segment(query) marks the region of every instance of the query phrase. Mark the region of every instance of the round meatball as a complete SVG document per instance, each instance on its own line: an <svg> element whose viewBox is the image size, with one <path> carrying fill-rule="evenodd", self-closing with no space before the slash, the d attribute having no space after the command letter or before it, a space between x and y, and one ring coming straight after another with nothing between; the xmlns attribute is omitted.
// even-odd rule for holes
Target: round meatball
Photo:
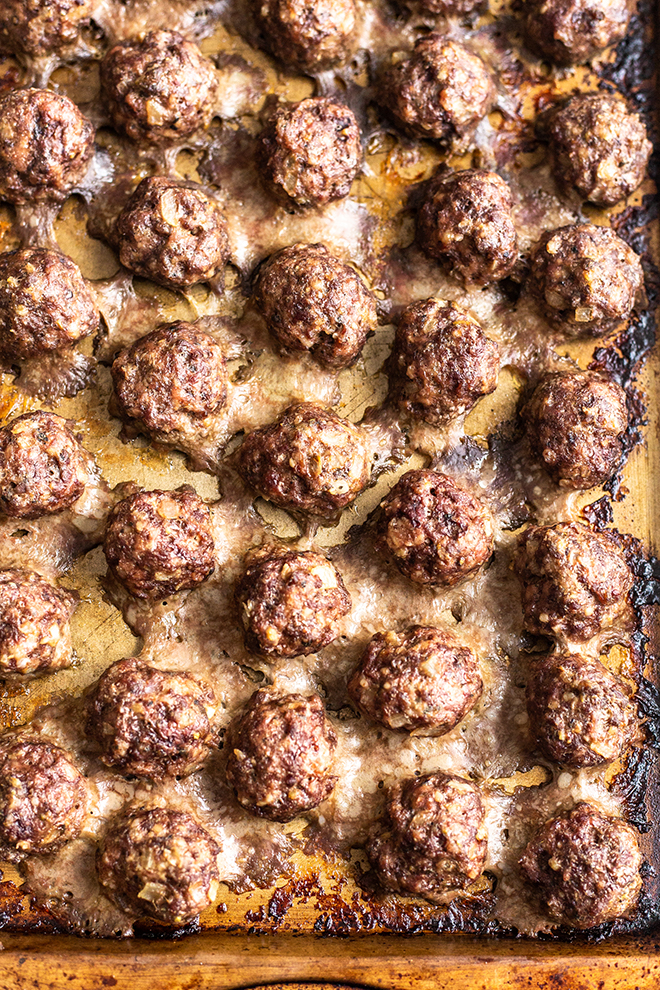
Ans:
<svg viewBox="0 0 660 990"><path fill-rule="evenodd" d="M489 509L470 492L445 475L432 470L413 470L404 474L383 501L377 524L376 548L391 558L406 578L420 584L452 586L473 573L490 558L493 550L493 520Z"/></svg>
<svg viewBox="0 0 660 990"><path fill-rule="evenodd" d="M245 712L231 724L225 744L229 754L226 770L228 782L234 788L238 802L252 814L279 822L287 822L318 805L330 795L337 779L332 773L332 764L337 738L326 716L322 700L317 694L307 697L296 694L274 697L263 691L258 691L252 697Z"/></svg>
<svg viewBox="0 0 660 990"><path fill-rule="evenodd" d="M30 675L51 672L70 666L72 659L72 646L70 620L78 601L77 595L57 587L37 574L27 570L9 569L0 571L0 674L7 675L15 674Z"/></svg>
<svg viewBox="0 0 660 990"><path fill-rule="evenodd" d="M4 856L13 861L28 855L49 855L79 835L87 812L88 794L87 783L69 753L40 735L31 735L25 732L9 732L0 737L0 847Z"/></svg>
<svg viewBox="0 0 660 990"><path fill-rule="evenodd" d="M235 596L245 631L245 642L249 650L268 659L310 655L337 639L339 620L351 610L351 600L340 574L331 562L317 552L297 552L284 546L267 545L246 555L243 573L236 586Z"/></svg>
<svg viewBox="0 0 660 990"><path fill-rule="evenodd" d="M269 51L283 63L287 70L297 70L303 72L322 69L345 60L350 53L356 21L355 0L260 0L254 0L254 5L261 30Z"/></svg>
<svg viewBox="0 0 660 990"><path fill-rule="evenodd" d="M631 11L630 0L526 0L524 27L527 43L537 53L558 65L582 64L610 45L618 41L625 35Z"/></svg>
<svg viewBox="0 0 660 990"><path fill-rule="evenodd" d="M323 368L339 369L351 365L358 357L368 336L377 326L376 301L356 271L329 253L322 244L296 244L273 255L259 270L255 291L255 301L268 326L269 331L286 352L309 351Z"/></svg>
<svg viewBox="0 0 660 990"><path fill-rule="evenodd" d="M636 708L626 684L600 663L574 654L558 654L535 660L527 686L527 709L539 746L550 759L563 766L571 768L591 767L611 762L621 756L634 739L638 725Z"/></svg>
<svg viewBox="0 0 660 990"><path fill-rule="evenodd" d="M105 835L97 855L97 875L104 892L120 909L138 917L147 916L167 925L184 925L192 921L216 899L220 880L218 862L220 848L210 834L188 813L160 808L132 809L112 823Z"/></svg>
<svg viewBox="0 0 660 990"><path fill-rule="evenodd" d="M315 404L308 402L291 406L275 424L254 431L247 436L238 452L237 465L240 474L262 497L283 508L331 519L342 509L349 505L368 484L370 479L371 456L364 433L360 428Z"/></svg>
<svg viewBox="0 0 660 990"><path fill-rule="evenodd" d="M214 569L214 544L208 507L191 487L185 486L175 491L143 491L129 496L118 503L110 514L104 540L104 553L114 575L135 597L152 599L166 596L200 585Z"/></svg>
<svg viewBox="0 0 660 990"><path fill-rule="evenodd" d="M528 845L520 861L521 872L533 886L542 906L554 921L582 929L590 928L626 915L635 907L642 885L640 870L642 859L636 830L623 820L605 815L595 806L582 801L572 811L563 813L545 823Z"/></svg>
<svg viewBox="0 0 660 990"><path fill-rule="evenodd" d="M359 129L355 116L348 107L329 98L316 97L278 106L267 122L260 136L260 160L262 171L275 193L286 203L303 208L323 205L348 195L353 180L361 168L363 157Z"/></svg>
<svg viewBox="0 0 660 990"><path fill-rule="evenodd" d="M479 398L492 392L497 388L500 362L500 352L497 343L485 336L479 323L468 313L452 303L434 299L429 299L407 306L398 325L390 361L390 393L395 401L413 417L435 425L443 425L472 408Z"/></svg>
<svg viewBox="0 0 660 990"><path fill-rule="evenodd" d="M392 730L428 735L443 735L455 727L476 704L482 692L483 685L476 656L470 648L461 644L451 632L431 627L413 626L401 632L378 633L371 640L359 666L348 683L349 694L363 713Z"/></svg>
<svg viewBox="0 0 660 990"><path fill-rule="evenodd" d="M478 123L489 113L495 99L495 87L488 68L479 56L458 42L438 33L431 33L418 39L410 56L394 64L385 75L380 98L381 102L407 132L419 137L435 140L456 153L465 150L470 146Z"/></svg>
<svg viewBox="0 0 660 990"><path fill-rule="evenodd" d="M142 180L117 219L116 230L121 264L134 273L169 288L182 289L211 278L223 268L229 255L226 220L220 208L197 184L154 175Z"/></svg>
<svg viewBox="0 0 660 990"><path fill-rule="evenodd" d="M480 876L484 869L487 851L487 835L484 806L478 788L468 780L447 773L436 772L402 780L393 786L388 795L384 819L373 828L365 850L382 886L388 890L423 897L430 901L441 901L444 891L466 887Z"/></svg>
<svg viewBox="0 0 660 990"><path fill-rule="evenodd" d="M547 375L542 379L522 412L532 450L539 457L554 480L563 488L579 490L591 488L601 484L613 474L623 455L623 442L628 426L628 412L625 392L617 383L606 375L591 371Z"/></svg>
<svg viewBox="0 0 660 990"><path fill-rule="evenodd" d="M114 126L134 141L160 145L169 145L208 125L212 117L217 87L217 77L212 62L204 57L196 44L186 40L177 31L155 30L148 32L142 40L134 39L122 41L108 51L101 63L100 72L102 92Z"/></svg>
<svg viewBox="0 0 660 990"><path fill-rule="evenodd" d="M81 181L88 170L94 142L94 127L69 98L49 90L31 89L13 90L0 99L0 198L19 204L47 201L62 202Z"/></svg>
<svg viewBox="0 0 660 990"><path fill-rule="evenodd" d="M578 641L586 641L601 631L620 624L626 627L630 624L628 596L633 584L633 577L621 551L612 538L607 533L595 533L579 523L560 523L551 527L531 526L520 535L514 561L514 570L522 585L522 600L525 629L533 633Z"/></svg>
<svg viewBox="0 0 660 990"><path fill-rule="evenodd" d="M88 479L88 455L71 431L69 421L49 412L35 411L17 417L0 430L0 511L11 517L34 519L61 511L73 505L82 494Z"/></svg>
<svg viewBox="0 0 660 990"><path fill-rule="evenodd" d="M599 205L613 205L630 195L643 181L652 147L647 137L645 125L637 114L630 113L622 100L604 93L576 95L551 116L549 131L553 171L559 187L576 189L583 198Z"/></svg>
<svg viewBox="0 0 660 990"><path fill-rule="evenodd" d="M483 285L506 278L512 273L518 258L517 237L512 215L512 196L508 184L495 173L480 169L469 169L457 172L441 171L430 183L427 194L417 217L417 234L420 245L426 253L446 264L453 275L468 284Z"/></svg>
<svg viewBox="0 0 660 990"><path fill-rule="evenodd" d="M32 56L38 56L57 51L76 42L82 26L88 23L93 9L92 0L4 0L0 9L0 47L16 54L26 54Z"/></svg>

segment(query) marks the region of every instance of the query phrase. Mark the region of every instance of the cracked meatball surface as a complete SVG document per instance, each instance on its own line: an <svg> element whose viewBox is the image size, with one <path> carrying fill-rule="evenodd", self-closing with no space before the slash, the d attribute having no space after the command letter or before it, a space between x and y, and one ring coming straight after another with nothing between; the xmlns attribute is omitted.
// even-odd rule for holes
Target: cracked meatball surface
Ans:
<svg viewBox="0 0 660 990"><path fill-rule="evenodd" d="M30 675L50 672L70 666L72 659L72 645L70 619L78 602L78 596L55 585L30 570L10 569L0 571L0 675Z"/></svg>
<svg viewBox="0 0 660 990"><path fill-rule="evenodd" d="M276 0L253 0L258 22L269 51L282 62L288 70L296 69L302 72L323 69L346 59L350 53L356 24L356 10L354 0Z"/></svg>
<svg viewBox="0 0 660 990"><path fill-rule="evenodd" d="M630 0L525 0L524 30L527 43L536 53L558 65L565 66L584 63L610 45L618 41L625 35L631 11Z"/></svg>
<svg viewBox="0 0 660 990"><path fill-rule="evenodd" d="M79 36L81 27L88 23L93 10L92 0L4 0L0 9L0 46L14 53L38 56L57 51L76 42Z"/></svg>

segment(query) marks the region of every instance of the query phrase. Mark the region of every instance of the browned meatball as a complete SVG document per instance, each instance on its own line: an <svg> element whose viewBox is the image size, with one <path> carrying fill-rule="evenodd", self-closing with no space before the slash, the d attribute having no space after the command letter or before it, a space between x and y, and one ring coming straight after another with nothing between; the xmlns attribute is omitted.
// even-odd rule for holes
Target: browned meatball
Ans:
<svg viewBox="0 0 660 990"><path fill-rule="evenodd" d="M481 695L483 686L478 661L473 651L448 631L431 627L413 626L400 633L393 632L379 633L372 638L358 667L348 683L348 691L361 711L390 729L428 735L443 735L456 726L474 706Z"/></svg>
<svg viewBox="0 0 660 990"><path fill-rule="evenodd" d="M587 929L628 914L636 905L642 884L639 871L642 863L637 834L632 826L620 819L604 815L597 807L581 801L572 811L563 813L545 823L528 845L520 861L521 872L534 887L541 904L553 920L582 929Z"/></svg>
<svg viewBox="0 0 660 990"><path fill-rule="evenodd" d="M150 491L133 494L119 502L110 513L104 541L105 556L114 575L133 595L142 598L157 598L195 587L203 582L214 569L214 544L208 508L189 485L174 491Z"/></svg>
<svg viewBox="0 0 660 990"><path fill-rule="evenodd" d="M44 737L23 732L9 732L0 737L0 847L7 858L16 860L26 855L46 855L54 852L79 835L87 811L88 791L86 781L73 762L71 755Z"/></svg>
<svg viewBox="0 0 660 990"><path fill-rule="evenodd" d="M458 42L438 33L432 33L417 39L411 56L395 63L385 76L380 97L381 102L404 129L416 136L435 140L454 151L468 149L478 124L489 112L494 102L495 90L490 72L480 57Z"/></svg>
<svg viewBox="0 0 660 990"><path fill-rule="evenodd" d="M88 23L93 9L92 0L3 0L0 10L0 46L14 53L36 56L56 51L75 42L78 38L81 26Z"/></svg>
<svg viewBox="0 0 660 990"><path fill-rule="evenodd" d="M368 484L370 479L371 457L364 434L360 428L311 402L291 406L275 424L254 431L246 437L238 453L237 467L242 477L264 498L283 508L329 518L351 503Z"/></svg>
<svg viewBox="0 0 660 990"><path fill-rule="evenodd" d="M526 0L524 27L527 42L534 51L558 65L567 65L584 63L608 46L618 41L625 35L631 11L630 0Z"/></svg>
<svg viewBox="0 0 660 990"><path fill-rule="evenodd" d="M639 257L611 228L585 223L566 226L544 234L532 254L529 290L549 321L568 336L598 336L611 332L630 317L637 294L643 283L643 273Z"/></svg>
<svg viewBox="0 0 660 990"><path fill-rule="evenodd" d="M43 201L61 202L80 183L87 171L93 148L94 127L69 98L49 90L24 89L11 91L0 100L0 197L16 204Z"/></svg>
<svg viewBox="0 0 660 990"><path fill-rule="evenodd" d="M605 375L595 372L585 371L574 373L570 372L549 375L542 379L522 411L532 449L558 484L567 489L587 489L601 484L611 476L622 458L624 437L628 426L628 412L625 392L616 382Z"/></svg>
<svg viewBox="0 0 660 990"><path fill-rule="evenodd" d="M248 649L269 659L307 655L317 651L337 638L339 620L351 610L351 600L340 574L331 562L317 552L297 552L284 546L268 545L246 555L243 573L236 586L236 599L245 631L245 639Z"/></svg>
<svg viewBox="0 0 660 990"><path fill-rule="evenodd" d="M589 767L611 762L621 756L634 739L638 725L636 710L627 685L600 663L574 654L558 654L535 659L527 687L527 706L530 722L540 747L551 760L569 768Z"/></svg>
<svg viewBox="0 0 660 990"><path fill-rule="evenodd" d="M165 145L187 137L210 122L218 83L213 64L203 56L197 45L184 39L177 31L153 30L142 39L124 40L108 51L101 63L101 88L114 126L136 142Z"/></svg>
<svg viewBox="0 0 660 990"><path fill-rule="evenodd" d="M137 917L147 916L167 925L183 925L192 921L215 900L220 882L218 863L220 848L210 834L190 815L185 812L156 808L130 810L112 823L105 835L97 856L98 879L106 895L121 909Z"/></svg>
<svg viewBox="0 0 660 990"><path fill-rule="evenodd" d="M432 180L417 218L417 235L420 245L425 252L445 263L453 275L468 284L483 285L503 279L511 274L518 258L517 237L512 215L512 196L508 184L495 173L480 169L470 169L457 172L440 171Z"/></svg>
<svg viewBox="0 0 660 990"><path fill-rule="evenodd" d="M366 848L367 854L382 886L389 890L423 897L430 901L439 901L446 890L466 887L480 876L485 866L487 846L484 806L478 788L468 780L439 771L403 780L394 785L389 792L384 819L373 828Z"/></svg>
<svg viewBox="0 0 660 990"><path fill-rule="evenodd" d="M400 6L405 6L431 14L447 16L464 16L473 12L473 11L485 6L485 0L397 0Z"/></svg>
<svg viewBox="0 0 660 990"><path fill-rule="evenodd" d="M286 822L319 805L332 792L337 778L332 775L332 764L337 738L326 716L322 700L318 695L306 697L296 694L274 697L263 691L258 691L252 697L245 712L231 724L225 744L229 753L226 772L228 781L234 788L239 803L251 813L277 822Z"/></svg>
<svg viewBox="0 0 660 990"><path fill-rule="evenodd" d="M197 184L154 175L141 181L117 220L116 229L121 264L136 274L169 288L182 289L212 277L222 269L228 258L227 224L222 210Z"/></svg>
<svg viewBox="0 0 660 990"><path fill-rule="evenodd" d="M376 547L392 559L401 572L412 581L422 584L453 586L476 570L489 559L493 550L493 520L489 509L470 492L445 475L431 470L412 470L403 475L381 504L381 510L377 525Z"/></svg>
<svg viewBox="0 0 660 990"><path fill-rule="evenodd" d="M584 641L618 624L628 624L628 596L633 583L633 577L619 548L607 533L596 533L577 523L560 523L551 527L530 527L520 535L514 562L514 570L522 585L522 601L524 617L524 628L533 633Z"/></svg>
<svg viewBox="0 0 660 990"><path fill-rule="evenodd" d="M269 51L281 61L288 70L306 71L323 69L343 60L350 54L356 19L356 10L354 0L253 0L255 9L262 33Z"/></svg>
<svg viewBox="0 0 660 990"><path fill-rule="evenodd" d="M31 519L59 512L74 504L83 492L88 477L87 454L71 431L69 421L46 411L36 411L17 417L0 430L0 511L10 516Z"/></svg>
<svg viewBox="0 0 660 990"><path fill-rule="evenodd" d="M273 255L259 270L255 291L255 301L268 326L269 331L287 352L309 351L321 366L337 369L349 366L358 358L368 335L377 327L376 301L356 271L329 253L322 244L296 244Z"/></svg>
<svg viewBox="0 0 660 990"><path fill-rule="evenodd" d="M275 193L287 203L303 208L323 205L348 195L353 180L361 168L363 157L359 129L355 116L348 107L329 98L316 97L278 106L267 121L260 138L260 158L262 171Z"/></svg>
<svg viewBox="0 0 660 990"><path fill-rule="evenodd" d="M643 181L652 147L647 138L645 125L637 114L630 113L622 100L611 94L577 94L551 116L549 131L553 171L560 187L575 188L585 199L600 205L613 205L631 194Z"/></svg>
<svg viewBox="0 0 660 990"><path fill-rule="evenodd" d="M70 666L72 659L72 644L69 620L75 609L78 599L77 595L57 587L35 573L27 570L11 569L0 571L0 673L28 675L55 671Z"/></svg>
<svg viewBox="0 0 660 990"><path fill-rule="evenodd" d="M468 313L452 303L433 298L410 305L404 312L398 325L390 361L390 392L395 401L413 417L435 425L441 425L470 410L479 398L493 392L497 388L500 362L499 346L483 334L480 324Z"/></svg>

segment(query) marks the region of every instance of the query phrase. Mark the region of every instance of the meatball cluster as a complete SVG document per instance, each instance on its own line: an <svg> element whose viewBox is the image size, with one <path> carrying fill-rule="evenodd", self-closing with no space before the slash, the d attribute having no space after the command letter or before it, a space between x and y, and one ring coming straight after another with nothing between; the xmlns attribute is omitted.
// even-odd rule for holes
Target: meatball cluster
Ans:
<svg viewBox="0 0 660 990"><path fill-rule="evenodd" d="M0 47L19 55L39 56L58 51L76 42L82 27L88 24L94 6L92 0L4 0L0 12Z"/></svg>
<svg viewBox="0 0 660 990"><path fill-rule="evenodd" d="M78 601L77 595L56 586L32 571L15 569L0 570L0 675L32 675L51 672L70 666L72 659L72 646L70 620Z"/></svg>
<svg viewBox="0 0 660 990"><path fill-rule="evenodd" d="M625 35L631 12L631 0L527 0L525 5L524 29L527 42L536 53L560 66L584 63L610 45L618 41Z"/></svg>
<svg viewBox="0 0 660 990"><path fill-rule="evenodd" d="M269 51L283 63L287 70L296 69L302 72L323 69L344 60L350 53L356 21L356 8L353 0L288 0L254 0L254 6L261 31Z"/></svg>

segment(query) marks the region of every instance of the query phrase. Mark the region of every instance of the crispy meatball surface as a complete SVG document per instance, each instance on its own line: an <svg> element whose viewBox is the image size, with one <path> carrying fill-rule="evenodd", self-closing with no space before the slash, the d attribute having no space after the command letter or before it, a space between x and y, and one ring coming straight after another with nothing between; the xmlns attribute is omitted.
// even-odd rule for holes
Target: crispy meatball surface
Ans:
<svg viewBox="0 0 660 990"><path fill-rule="evenodd" d="M478 661L473 651L462 643L449 631L431 627L413 626L401 632L378 633L371 640L360 664L348 683L349 694L363 713L390 729L428 735L443 735L456 726L474 706L481 695L483 686Z"/></svg>
<svg viewBox="0 0 660 990"><path fill-rule="evenodd" d="M489 559L493 550L493 521L490 511L470 492L445 475L431 470L412 470L403 475L381 504L381 512L377 524L376 547L392 559L401 572L412 581L422 584L453 586L476 570Z"/></svg>
<svg viewBox="0 0 660 990"><path fill-rule="evenodd" d="M337 740L335 733L326 716L322 700L318 695L306 697L296 694L274 697L263 691L258 691L252 697L245 712L231 724L225 745L229 753L227 765L227 779L235 791L238 802L251 813L277 822L286 822L317 806L331 794L337 778L332 775L332 762Z"/></svg>
<svg viewBox="0 0 660 990"><path fill-rule="evenodd" d="M359 128L355 116L348 107L329 98L313 97L297 103L282 104L275 109L265 125L260 137L260 160L262 171L274 192L287 203L302 208L321 206L348 195L353 180L361 168L363 157Z"/></svg>
<svg viewBox="0 0 660 990"><path fill-rule="evenodd" d="M296 69L302 72L326 68L344 60L350 54L356 20L356 10L354 0L264 0L253 0L258 20L269 51L283 63L287 70Z"/></svg>
<svg viewBox="0 0 660 990"><path fill-rule="evenodd" d="M500 352L497 344L485 336L479 323L469 313L450 302L429 299L408 305L398 324L390 362L390 393L394 400L413 417L435 425L443 425L472 408L479 398L493 392L497 386L500 364Z"/></svg>
<svg viewBox="0 0 660 990"><path fill-rule="evenodd" d="M214 569L214 544L208 507L190 486L174 491L150 491L133 494L119 502L110 513L104 541L105 556L114 575L132 594L140 598L157 598L195 587L203 582Z"/></svg>
<svg viewBox="0 0 660 990"><path fill-rule="evenodd" d="M29 675L50 672L70 666L72 659L72 646L70 620L78 601L78 596L54 585L37 574L27 570L10 569L0 571L0 674L12 674Z"/></svg>
<svg viewBox="0 0 660 990"><path fill-rule="evenodd" d="M594 806L582 801L574 809L546 822L528 845L520 861L521 872L535 888L542 905L553 920L582 929L590 928L626 915L636 906L642 883L640 872L642 858L635 829L623 820L605 815Z"/></svg>
<svg viewBox="0 0 660 990"><path fill-rule="evenodd" d="M351 610L351 600L340 574L331 562L317 552L297 552L284 546L267 545L246 555L243 573L237 584L235 594L245 633L246 646L253 652L269 659L307 655L317 651L337 638L339 620Z"/></svg>
<svg viewBox="0 0 660 990"><path fill-rule="evenodd" d="M4 0L0 9L0 46L14 53L37 56L56 51L75 42L79 36L80 28L88 22L93 9L92 0Z"/></svg>
<svg viewBox="0 0 660 990"><path fill-rule="evenodd" d="M268 326L269 331L286 352L309 351L321 366L334 369L347 367L357 359L369 334L377 328L377 313L375 300L356 271L329 253L322 244L297 244L276 253L259 269L255 291L255 301Z"/></svg>
<svg viewBox="0 0 660 990"><path fill-rule="evenodd" d="M608 46L618 41L625 35L631 11L629 0L526 0L525 7L524 29L527 42L534 51L551 61L562 66L584 63Z"/></svg>

